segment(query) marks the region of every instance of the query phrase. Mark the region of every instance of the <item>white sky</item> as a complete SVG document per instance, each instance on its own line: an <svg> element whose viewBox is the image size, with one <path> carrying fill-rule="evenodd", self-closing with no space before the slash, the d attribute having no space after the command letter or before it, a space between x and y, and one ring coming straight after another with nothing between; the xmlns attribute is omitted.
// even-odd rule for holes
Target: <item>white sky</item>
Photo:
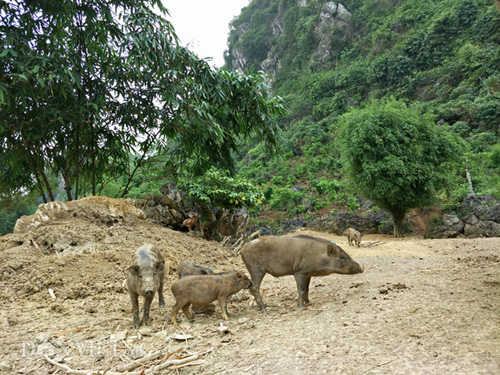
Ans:
<svg viewBox="0 0 500 375"><path fill-rule="evenodd" d="M180 40L182 45L187 47L201 58L211 57L213 61L210 64L220 67L224 65L223 53L227 48L227 40L229 32L229 24L232 19L240 13L241 9L249 4L250 0L162 0L163 4L168 10L170 14L170 19Z"/></svg>

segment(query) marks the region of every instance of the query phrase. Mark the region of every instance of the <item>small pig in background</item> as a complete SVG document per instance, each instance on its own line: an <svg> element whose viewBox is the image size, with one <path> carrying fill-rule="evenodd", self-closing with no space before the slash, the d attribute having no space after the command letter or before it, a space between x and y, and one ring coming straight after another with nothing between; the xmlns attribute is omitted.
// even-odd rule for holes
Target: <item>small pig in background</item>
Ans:
<svg viewBox="0 0 500 375"><path fill-rule="evenodd" d="M184 226L188 227L188 231L190 232L194 230L197 218L197 216L198 215L194 214L189 218L184 220L182 224Z"/></svg>
<svg viewBox="0 0 500 375"><path fill-rule="evenodd" d="M127 273L127 285L132 304L133 318L133 327L138 328L140 324L147 325L149 320L150 307L156 292L158 292L160 307L165 307L163 292L163 285L165 261L159 249L150 244L144 244L137 249L133 258L133 265L128 268ZM143 316L141 324L139 321L139 312L138 299L139 295L144 297Z"/></svg>
<svg viewBox="0 0 500 375"><path fill-rule="evenodd" d="M350 228L346 229L346 235L350 246L354 245L359 248L360 246L361 237L361 233L353 228Z"/></svg>
<svg viewBox="0 0 500 375"><path fill-rule="evenodd" d="M184 260L179 263L178 270L178 277L179 279L186 276L195 275L207 275L214 274L214 271L209 267L201 266Z"/></svg>
<svg viewBox="0 0 500 375"><path fill-rule="evenodd" d="M231 295L236 293L242 289L249 289L253 284L241 271L230 271L212 275L196 275L184 277L178 280L172 285L171 289L176 301L171 313L171 320L173 324L177 326L176 314L181 308L189 321L194 318L189 309L190 305L194 307L206 305L218 299L222 314L223 319L228 320L227 309L227 298Z"/></svg>

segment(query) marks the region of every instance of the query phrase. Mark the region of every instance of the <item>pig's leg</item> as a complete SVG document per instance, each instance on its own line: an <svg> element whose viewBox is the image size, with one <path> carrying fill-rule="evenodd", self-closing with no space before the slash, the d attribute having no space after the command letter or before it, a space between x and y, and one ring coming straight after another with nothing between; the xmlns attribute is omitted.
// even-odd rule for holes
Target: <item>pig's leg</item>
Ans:
<svg viewBox="0 0 500 375"><path fill-rule="evenodd" d="M133 320L133 327L135 328L139 328L140 324L139 323L139 315L138 298L138 294L137 294L130 291L129 292L132 304Z"/></svg>
<svg viewBox="0 0 500 375"><path fill-rule="evenodd" d="M309 303L308 298L308 291L307 293L308 285L307 276L302 274L294 274L295 279L296 281L298 293L298 306L300 307L304 307L305 303ZM310 278L309 276L309 280L310 282Z"/></svg>
<svg viewBox="0 0 500 375"><path fill-rule="evenodd" d="M189 303L182 307L182 309L184 313L190 322L191 321L194 319L194 315L192 314L191 313L189 308L190 306L190 304Z"/></svg>
<svg viewBox="0 0 500 375"><path fill-rule="evenodd" d="M176 326L178 325L176 318L177 313L179 309L176 304L172 309L171 315L171 319L172 323Z"/></svg>
<svg viewBox="0 0 500 375"><path fill-rule="evenodd" d="M265 310L267 306L263 303L262 298L260 292L260 287L262 280L265 275L265 270L252 268L247 266L247 267L251 276L251 279L253 283L253 286L249 288L249 290L254 297L261 310Z"/></svg>
<svg viewBox="0 0 500 375"><path fill-rule="evenodd" d="M150 308L154 295L153 296L144 298L144 310L142 322L143 325L148 325L149 320L149 316Z"/></svg>
<svg viewBox="0 0 500 375"><path fill-rule="evenodd" d="M160 308L164 308L165 306L164 298L163 293L164 276L163 272L160 276L160 280L158 292L159 298L159 304Z"/></svg>
<svg viewBox="0 0 500 375"><path fill-rule="evenodd" d="M218 301L222 312L222 316L224 320L229 320L227 310L227 298L222 296L218 298Z"/></svg>
<svg viewBox="0 0 500 375"><path fill-rule="evenodd" d="M305 283L304 301L305 305L309 305L310 303L308 296L310 283L311 279L311 277L307 277L305 281L306 285Z"/></svg>
<svg viewBox="0 0 500 375"><path fill-rule="evenodd" d="M172 309L171 315L171 319L172 323L176 326L178 325L176 318L177 312L182 308L185 314L185 311L183 305L185 302L181 302L178 300L176 300L176 302Z"/></svg>

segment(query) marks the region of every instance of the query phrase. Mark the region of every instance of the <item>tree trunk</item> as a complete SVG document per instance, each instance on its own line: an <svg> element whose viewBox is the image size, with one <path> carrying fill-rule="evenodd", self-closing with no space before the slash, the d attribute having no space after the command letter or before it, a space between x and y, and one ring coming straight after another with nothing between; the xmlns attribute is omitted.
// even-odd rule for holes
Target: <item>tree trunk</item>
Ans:
<svg viewBox="0 0 500 375"><path fill-rule="evenodd" d="M406 212L405 211L397 210L397 209L391 211L391 215L393 220L394 233L394 237L403 237L404 235L404 229L403 225Z"/></svg>
<svg viewBox="0 0 500 375"><path fill-rule="evenodd" d="M468 158L466 158L466 167L465 165L466 172L467 182L468 180L470 190L470 194L473 196L475 196L475 192L474 192L472 180L471 176L469 172L468 163Z"/></svg>

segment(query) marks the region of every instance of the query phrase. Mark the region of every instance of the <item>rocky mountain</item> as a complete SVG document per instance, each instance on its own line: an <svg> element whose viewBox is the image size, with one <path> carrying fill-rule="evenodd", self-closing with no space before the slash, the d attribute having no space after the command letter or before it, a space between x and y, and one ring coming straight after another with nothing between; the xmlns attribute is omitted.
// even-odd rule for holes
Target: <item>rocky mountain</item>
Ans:
<svg viewBox="0 0 500 375"><path fill-rule="evenodd" d="M486 0L345 0L341 2L322 0L254 0L232 21L226 54L226 68L247 72L266 71L274 93L285 99L290 112L282 119L283 139L283 156L280 160L271 159L259 146L257 141L246 144L239 166L239 173L264 188L271 209L280 211L281 223L301 215L333 214L338 211L357 211L362 200L357 191L352 191L343 175L338 140L339 118L352 109L362 108L368 101L395 98L410 105L419 106L434 122L465 141L464 153L456 156L457 164L449 167L449 187L441 199L441 208L454 215L469 192L465 163L470 173L476 194L499 196L500 148L497 135L500 130L500 15L494 3Z"/></svg>

